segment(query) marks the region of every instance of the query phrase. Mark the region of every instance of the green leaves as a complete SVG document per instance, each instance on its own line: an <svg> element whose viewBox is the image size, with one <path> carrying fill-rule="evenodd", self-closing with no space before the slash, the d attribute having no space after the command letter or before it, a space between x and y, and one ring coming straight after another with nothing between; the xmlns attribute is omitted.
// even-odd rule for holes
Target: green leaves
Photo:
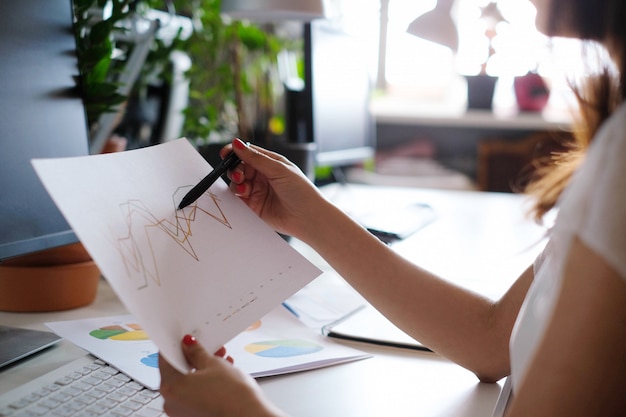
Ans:
<svg viewBox="0 0 626 417"><path fill-rule="evenodd" d="M260 97L267 86L257 86L258 80L266 79L264 72L269 66L274 64L276 55L282 46L271 32L253 24L224 19L220 11L220 0L173 0L177 12L190 15L194 23L194 32L190 38L182 42L181 48L189 55L193 65L186 75L190 81L190 97L189 106L185 112L184 136L204 141L211 137L222 136L228 141L233 134L244 134L236 130L242 126L240 118L245 116L241 108L245 106L256 109ZM243 123L254 124L250 119Z"/></svg>
<svg viewBox="0 0 626 417"><path fill-rule="evenodd" d="M257 108L266 101L271 88L261 83L269 79L266 75L282 45L270 30L265 30L252 24L224 19L220 11L221 0L172 0L177 14L191 17L195 29L189 39L182 39L178 36L167 45L157 37L150 51L138 83L139 88L149 77L157 76L167 80L168 74L162 70L168 66L172 50L180 50L188 54L192 61L192 68L185 74L190 81L189 104L185 112L185 121L183 135L193 139L205 140L217 132L227 136L237 133L238 118L246 119L241 107ZM89 125L93 126L103 113L116 111L127 98L119 93L118 75L125 65L124 58L133 46L115 42L113 34L123 29L119 23L141 9L164 8L163 0L74 0L75 25L82 91ZM105 18L102 13L106 5L110 15Z"/></svg>
<svg viewBox="0 0 626 417"><path fill-rule="evenodd" d="M118 93L119 85L115 80L115 75L118 70L114 68L113 55L114 46L112 34L117 29L115 24L129 16L128 0L110 0L112 4L111 16L104 20L102 16L104 7L108 0L74 0L75 33L76 37L78 60L81 77L80 85L82 92L89 126L93 125L103 113L115 111L120 103L124 102L126 97Z"/></svg>

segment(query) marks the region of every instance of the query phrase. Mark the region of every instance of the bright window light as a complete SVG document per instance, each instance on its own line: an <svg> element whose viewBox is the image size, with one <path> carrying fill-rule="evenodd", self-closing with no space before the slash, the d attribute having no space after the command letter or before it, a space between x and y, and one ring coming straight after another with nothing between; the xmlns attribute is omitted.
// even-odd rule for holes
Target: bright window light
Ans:
<svg viewBox="0 0 626 417"><path fill-rule="evenodd" d="M459 33L459 49L456 54L446 47L417 37L406 32L409 24L418 17L434 8L438 0L325 0L330 19L339 24L345 30L360 37L367 44L371 54L370 66L373 80L377 78L378 60L384 59L386 95L445 105L465 99L463 75L474 75L480 72L482 62L488 59L486 67L487 74L499 77L501 85L498 90L510 95L503 102L512 102L512 78L535 70L547 79L552 90L551 101L559 107L572 98L566 79L582 74L581 43L571 39L550 39L538 32L535 27L536 10L529 0L497 0L498 9L505 20L496 26L496 35L491 42L494 52L489 58L489 42L484 33L484 24L480 21L481 11L492 0L456 0L451 13ZM388 1L388 21L386 49L386 59L379 57L380 21L381 3Z"/></svg>
<svg viewBox="0 0 626 417"><path fill-rule="evenodd" d="M457 0L452 10L459 34L459 49L456 55L448 48L418 38L407 33L406 29L411 21L435 7L437 0L389 0L389 12L387 52L385 67L388 92L393 94L410 92L414 97L430 100L447 97L453 80L465 75L474 75L479 73L483 62L487 60L486 70L488 74L512 82L513 77L525 74L529 71L537 71L552 82L553 87L563 89L566 84L565 79L581 69L580 59L563 58L567 56L581 57L570 53L580 48L580 42L574 40L550 39L538 32L535 27L536 10L530 1L516 0L497 0L497 6L505 20L496 25L496 36L492 39L493 54L489 57L489 41L484 32L484 26L480 19L481 11L491 0Z"/></svg>

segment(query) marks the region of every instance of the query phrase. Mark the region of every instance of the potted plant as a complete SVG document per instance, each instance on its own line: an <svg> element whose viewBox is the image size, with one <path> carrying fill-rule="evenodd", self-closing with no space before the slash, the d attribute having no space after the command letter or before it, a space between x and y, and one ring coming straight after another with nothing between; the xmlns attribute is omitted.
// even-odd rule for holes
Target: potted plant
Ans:
<svg viewBox="0 0 626 417"><path fill-rule="evenodd" d="M211 163L217 162L217 149L237 136L256 143L267 144L275 133L280 133L280 124L272 124L271 120L276 117L274 103L274 77L276 56L284 43L275 34L271 25L261 26L250 23L231 20L220 14L220 0L173 0L176 12L190 17L193 23L193 31L190 37L179 42L176 48L186 53L191 59L191 67L186 74L189 81L189 103L184 112L185 118L182 135L191 140ZM278 125L279 129L270 129Z"/></svg>
<svg viewBox="0 0 626 417"><path fill-rule="evenodd" d="M75 0L73 4L74 10L74 25L76 40L78 62L80 75L77 79L77 83L81 91L92 143L91 151L106 152L125 150L125 141L121 138L109 135L117 124L121 121L128 96L124 87L119 81L117 75L121 73L124 65L123 59L115 58L116 52L118 56L124 55L127 50L123 52L115 42L114 35L123 31L120 23L129 18L134 12L127 0L113 0L109 2L101 0ZM97 137L99 129L106 129L106 137L102 139L103 144L92 144ZM110 5L110 13L106 17L104 11L106 5ZM104 115L110 115L109 119L103 118Z"/></svg>
<svg viewBox="0 0 626 417"><path fill-rule="evenodd" d="M487 73L487 67L489 59L494 55L495 51L493 45L493 40L497 34L496 27L498 23L506 21L500 12L496 2L492 1L481 9L481 19L484 35L487 40L487 50L486 57L480 67L480 72L476 75L466 75L468 94L468 108L473 109L486 109L490 110L492 107L493 98L497 77L492 76Z"/></svg>
<svg viewBox="0 0 626 417"><path fill-rule="evenodd" d="M115 61L113 57L114 43L112 36L113 32L121 29L116 26L120 21L127 18L130 14L127 2L118 0L111 1L111 13L109 17L103 18L103 11L106 2L94 0L74 0L74 9L75 29L79 70L81 75L77 80L83 96L88 125L93 126L104 112L116 112L119 105L128 98L119 93L119 85L112 79L111 74L120 70L115 68Z"/></svg>

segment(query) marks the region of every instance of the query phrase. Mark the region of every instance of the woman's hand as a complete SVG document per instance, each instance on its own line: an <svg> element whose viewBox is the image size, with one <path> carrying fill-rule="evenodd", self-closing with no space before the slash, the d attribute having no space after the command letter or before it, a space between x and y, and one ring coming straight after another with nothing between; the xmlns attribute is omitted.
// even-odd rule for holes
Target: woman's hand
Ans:
<svg viewBox="0 0 626 417"><path fill-rule="evenodd" d="M160 391L164 401L164 410L169 417L222 416L234 417L241 416L279 416L280 414L264 397L257 384L251 377L232 365L232 358L226 355L226 350L222 348L212 356L207 353L197 342L193 336L186 335L182 343L182 350L193 371L187 374L183 374L178 371L159 355L159 365L161 376L161 386Z"/></svg>
<svg viewBox="0 0 626 417"><path fill-rule="evenodd" d="M299 168L284 157L278 154L253 145L247 145L239 139L235 139L232 144L222 148L221 155L224 156L232 149L243 162L227 174L231 180L230 188L237 195L254 211L277 231L281 233L298 237L311 225L311 220L318 211L321 203L325 201L319 192Z"/></svg>

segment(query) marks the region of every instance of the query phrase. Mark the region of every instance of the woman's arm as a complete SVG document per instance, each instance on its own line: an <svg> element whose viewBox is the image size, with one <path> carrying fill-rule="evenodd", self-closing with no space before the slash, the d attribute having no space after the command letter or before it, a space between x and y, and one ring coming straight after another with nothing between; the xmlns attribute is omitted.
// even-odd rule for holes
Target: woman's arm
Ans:
<svg viewBox="0 0 626 417"><path fill-rule="evenodd" d="M626 373L626 283L609 264L580 240L575 238L568 256L563 284L552 318L521 385L515 393L508 416L568 416L622 416L626 409L626 389L623 384Z"/></svg>
<svg viewBox="0 0 626 417"><path fill-rule="evenodd" d="M527 269L503 297L497 303L439 278L403 258L384 244L330 203L325 201L316 207L316 216L311 219L305 233L299 237L314 249L343 277L382 313L407 333L436 352L471 370L483 381L496 381L509 373L509 340L512 328L533 276L532 267Z"/></svg>
<svg viewBox="0 0 626 417"><path fill-rule="evenodd" d="M277 231L297 237L308 244L329 262L332 267L385 315L406 332L432 349L476 373L482 381L495 381L509 373L509 356L508 343L512 327L533 275L531 269L527 270L499 302L495 303L490 300L451 284L418 267L397 254L324 198L319 192L297 168L282 156L255 146L248 146L235 139L232 148L243 162L231 174L231 188L251 208Z"/></svg>

